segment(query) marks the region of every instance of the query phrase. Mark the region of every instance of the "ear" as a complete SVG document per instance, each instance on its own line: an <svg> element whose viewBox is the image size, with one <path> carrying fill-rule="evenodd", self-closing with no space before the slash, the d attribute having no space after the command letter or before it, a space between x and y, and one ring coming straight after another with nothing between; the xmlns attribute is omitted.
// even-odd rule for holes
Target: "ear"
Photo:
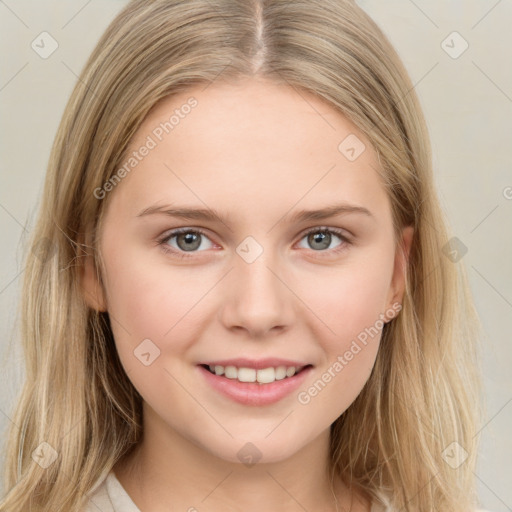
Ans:
<svg viewBox="0 0 512 512"><path fill-rule="evenodd" d="M414 230L412 226L407 226L402 230L401 237L396 248L393 273L388 300L388 308L390 308L397 303L402 304L403 298L405 291L405 283L409 257L413 238Z"/></svg>
<svg viewBox="0 0 512 512"><path fill-rule="evenodd" d="M100 281L92 252L91 244L80 244L79 245L81 253L81 257L79 259L82 263L81 267L80 280L81 287L84 299L88 306L95 310L104 312L107 311L107 304L104 291Z"/></svg>

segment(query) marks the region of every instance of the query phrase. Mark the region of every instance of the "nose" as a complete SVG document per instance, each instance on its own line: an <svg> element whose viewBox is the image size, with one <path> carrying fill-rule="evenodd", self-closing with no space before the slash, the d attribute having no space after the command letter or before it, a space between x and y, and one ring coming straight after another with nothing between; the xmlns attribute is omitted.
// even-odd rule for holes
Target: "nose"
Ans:
<svg viewBox="0 0 512 512"><path fill-rule="evenodd" d="M287 329L291 326L294 315L293 301L294 295L287 285L285 277L276 259L268 257L266 250L256 260L250 263L237 256L235 260L235 268L230 272L225 284L225 293L219 313L219 317L225 328L234 331L245 331L253 338L262 338L267 337L273 332L277 333Z"/></svg>

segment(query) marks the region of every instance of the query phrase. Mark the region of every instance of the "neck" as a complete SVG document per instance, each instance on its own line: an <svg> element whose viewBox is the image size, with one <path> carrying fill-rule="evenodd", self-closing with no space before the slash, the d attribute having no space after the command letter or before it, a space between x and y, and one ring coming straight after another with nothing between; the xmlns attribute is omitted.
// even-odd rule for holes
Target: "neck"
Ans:
<svg viewBox="0 0 512 512"><path fill-rule="evenodd" d="M170 503L175 510L220 512L244 510L244 512L259 512L263 510L279 510L283 512L299 512L310 511L335 512L339 511L366 512L370 510L368 501L350 491L340 479L331 484L328 470L329 434L328 430L285 460L249 465L227 461L211 453L203 447L195 445L160 419L149 407L144 408L144 438L133 452L117 463L114 469L117 478L141 511L152 511L169 510Z"/></svg>

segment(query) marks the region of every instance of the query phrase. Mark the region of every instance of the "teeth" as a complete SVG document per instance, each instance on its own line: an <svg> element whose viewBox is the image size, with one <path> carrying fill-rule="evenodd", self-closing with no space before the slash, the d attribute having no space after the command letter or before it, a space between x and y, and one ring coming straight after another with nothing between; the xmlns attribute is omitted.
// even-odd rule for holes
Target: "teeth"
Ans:
<svg viewBox="0 0 512 512"><path fill-rule="evenodd" d="M275 376L276 380L280 380L284 379L287 375L287 371L285 366L280 366L276 368L275 372Z"/></svg>
<svg viewBox="0 0 512 512"><path fill-rule="evenodd" d="M291 377L303 368L279 366L275 368L271 367L263 369L257 369L243 367L239 368L233 366L209 365L210 371L215 374L221 376L231 379L236 379L242 382L257 382L261 384L271 383L276 380L280 380Z"/></svg>
<svg viewBox="0 0 512 512"><path fill-rule="evenodd" d="M261 369L257 371L257 381L260 383L270 383L275 381L275 369L271 367L265 369Z"/></svg>
<svg viewBox="0 0 512 512"><path fill-rule="evenodd" d="M238 371L238 380L242 382L256 382L257 378L257 372L255 369L245 368L239 368ZM234 368L234 372L236 373L236 368Z"/></svg>
<svg viewBox="0 0 512 512"><path fill-rule="evenodd" d="M232 379L236 379L238 375L238 373L236 367L232 366L226 366L224 370L224 373L225 377Z"/></svg>
<svg viewBox="0 0 512 512"><path fill-rule="evenodd" d="M286 369L286 376L289 377L293 376L295 373L295 368L293 367L291 367Z"/></svg>

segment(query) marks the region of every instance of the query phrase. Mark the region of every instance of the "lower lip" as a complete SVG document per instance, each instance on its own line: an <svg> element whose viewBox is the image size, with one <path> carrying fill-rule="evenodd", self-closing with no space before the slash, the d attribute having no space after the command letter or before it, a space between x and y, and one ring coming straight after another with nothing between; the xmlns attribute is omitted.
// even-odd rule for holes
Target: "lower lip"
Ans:
<svg viewBox="0 0 512 512"><path fill-rule="evenodd" d="M293 392L302 384L312 368L311 366L307 367L297 374L291 377L265 384L253 383L245 383L214 374L201 366L197 367L206 380L213 388L234 401L245 405L260 406L269 405L277 402Z"/></svg>

